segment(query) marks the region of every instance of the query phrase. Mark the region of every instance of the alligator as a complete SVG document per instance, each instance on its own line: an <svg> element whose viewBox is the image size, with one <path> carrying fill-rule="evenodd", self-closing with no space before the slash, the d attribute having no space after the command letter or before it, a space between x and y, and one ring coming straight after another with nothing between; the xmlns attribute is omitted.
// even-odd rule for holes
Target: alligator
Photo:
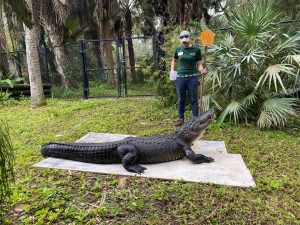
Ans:
<svg viewBox="0 0 300 225"><path fill-rule="evenodd" d="M110 142L98 143L77 143L51 142L47 143L42 146L41 152L44 157L50 157L66 159L90 163L105 164L122 163L123 166L127 171L142 174L146 168L138 164L147 164L160 163L177 160L185 157L195 164L204 163L209 163L214 161L214 159L203 155L194 153L191 147L194 141L198 139L202 134L207 126L215 119L215 114L213 110L209 110L200 115L193 117L185 123L174 132L170 134L140 137L128 137L122 140Z"/></svg>

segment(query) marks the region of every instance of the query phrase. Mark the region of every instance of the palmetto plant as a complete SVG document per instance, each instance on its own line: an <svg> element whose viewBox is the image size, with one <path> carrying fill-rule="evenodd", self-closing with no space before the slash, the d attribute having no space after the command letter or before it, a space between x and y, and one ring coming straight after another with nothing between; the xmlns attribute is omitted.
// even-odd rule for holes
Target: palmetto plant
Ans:
<svg viewBox="0 0 300 225"><path fill-rule="evenodd" d="M300 69L300 31L295 29L290 32L286 33L284 27L276 24L277 19L280 15L273 8L274 0L258 0L253 2L252 6L237 8L231 23L233 30L233 34L226 34L217 46L211 50L213 58L210 64L210 71L206 79L207 84L209 84L209 95L204 97L215 101L206 102L205 106L207 107L218 102L223 109L219 120L223 121L228 118L237 122L243 120L255 120L258 126L262 128L268 128L272 126L284 126L288 116L296 116L294 108L299 101L295 98L290 97L289 93L293 90L300 87L299 71Z"/></svg>

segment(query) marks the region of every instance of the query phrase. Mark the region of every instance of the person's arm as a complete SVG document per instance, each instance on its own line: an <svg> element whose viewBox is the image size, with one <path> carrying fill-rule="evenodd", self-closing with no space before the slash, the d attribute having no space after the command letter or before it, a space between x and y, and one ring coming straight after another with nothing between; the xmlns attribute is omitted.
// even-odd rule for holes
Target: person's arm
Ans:
<svg viewBox="0 0 300 225"><path fill-rule="evenodd" d="M207 71L203 64L202 60L198 60L200 61L197 61L197 69L201 74L205 74Z"/></svg>
<svg viewBox="0 0 300 225"><path fill-rule="evenodd" d="M196 54L197 68L197 69L201 74L205 74L207 71L203 63L202 58L201 52L200 49L198 49Z"/></svg>
<svg viewBox="0 0 300 225"><path fill-rule="evenodd" d="M177 60L174 58L173 59L171 62L171 71L175 71L176 67Z"/></svg>

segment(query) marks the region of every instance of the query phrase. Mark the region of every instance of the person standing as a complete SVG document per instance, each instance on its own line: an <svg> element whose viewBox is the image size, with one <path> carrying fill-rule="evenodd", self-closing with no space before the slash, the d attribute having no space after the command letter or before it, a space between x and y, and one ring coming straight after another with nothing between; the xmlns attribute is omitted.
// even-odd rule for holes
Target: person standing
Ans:
<svg viewBox="0 0 300 225"><path fill-rule="evenodd" d="M207 72L205 67L203 65L202 60L201 53L200 49L192 45L191 42L190 34L187 30L180 32L179 38L181 45L176 48L175 53L173 59L171 63L171 68L170 77L176 77L176 81L175 81L178 100L178 118L175 124L177 126L181 126L184 122L185 105L186 95L187 91L189 94L189 100L192 110L192 116L199 116L198 95L198 88L199 84L198 73L199 72L203 75ZM177 62L178 62L177 72L176 70Z"/></svg>

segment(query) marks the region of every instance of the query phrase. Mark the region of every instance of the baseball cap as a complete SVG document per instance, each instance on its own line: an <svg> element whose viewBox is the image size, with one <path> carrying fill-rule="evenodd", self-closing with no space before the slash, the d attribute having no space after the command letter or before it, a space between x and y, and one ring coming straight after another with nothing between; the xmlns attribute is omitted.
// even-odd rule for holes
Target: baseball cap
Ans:
<svg viewBox="0 0 300 225"><path fill-rule="evenodd" d="M188 37L190 37L190 33L187 31L185 30L181 32L179 36L180 41L181 43L186 42L190 42L190 38Z"/></svg>

